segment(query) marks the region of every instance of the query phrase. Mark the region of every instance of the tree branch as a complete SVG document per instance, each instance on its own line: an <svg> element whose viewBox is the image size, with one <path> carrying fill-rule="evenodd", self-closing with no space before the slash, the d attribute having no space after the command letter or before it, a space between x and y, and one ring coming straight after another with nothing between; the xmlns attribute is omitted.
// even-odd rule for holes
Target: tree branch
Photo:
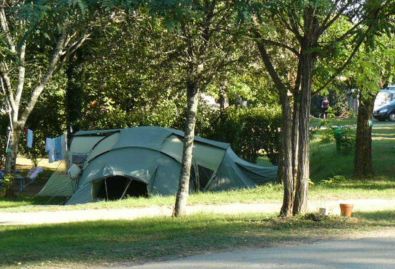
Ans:
<svg viewBox="0 0 395 269"><path fill-rule="evenodd" d="M56 68L60 58L62 50L63 50L67 35L66 35L65 31L63 31L57 42L56 46L52 55L50 63L47 71L45 75L39 84L35 88L32 93L30 101L27 105L26 109L23 112L21 116L20 121L23 125L24 124L37 103L39 97L47 84L51 78Z"/></svg>
<svg viewBox="0 0 395 269"><path fill-rule="evenodd" d="M15 100L16 105L19 106L20 102L24 87L25 77L25 59L26 47L26 43L25 40L20 48L19 59L18 83L16 95Z"/></svg>
<svg viewBox="0 0 395 269"><path fill-rule="evenodd" d="M359 22L353 25L353 26L340 36L335 39L328 44L332 44L340 42L347 39L349 37L355 33L354 31L362 24L366 21L364 20L360 20Z"/></svg>
<svg viewBox="0 0 395 269"><path fill-rule="evenodd" d="M344 70L351 61L358 51L363 42L365 35L362 37L361 37L357 44L347 59L342 65L341 67L337 69L333 75L317 90L312 93L314 95L321 91L322 90L330 84L340 73L344 71Z"/></svg>
<svg viewBox="0 0 395 269"><path fill-rule="evenodd" d="M336 10L340 0L336 0L333 4L332 8L331 9L328 13L326 17L324 19L322 23L322 25L326 25L330 19L332 15Z"/></svg>
<svg viewBox="0 0 395 269"><path fill-rule="evenodd" d="M302 33L301 35L300 29L302 28L297 19L298 18L295 13L291 12L291 10L288 10L287 12L290 20L291 32L293 32L298 40L301 41L303 38Z"/></svg>
<svg viewBox="0 0 395 269"><path fill-rule="evenodd" d="M9 117L9 122L12 132L13 130L13 126L12 113L12 109L9 97L7 94L7 92L4 85L3 79L4 78L0 77L0 82L3 95L5 96L7 108L7 113Z"/></svg>
<svg viewBox="0 0 395 269"><path fill-rule="evenodd" d="M1 7L0 12L0 24L2 29L5 34L7 41L10 47L11 52L15 53L16 51L16 49L14 41L10 32L8 23L4 7Z"/></svg>
<svg viewBox="0 0 395 269"><path fill-rule="evenodd" d="M257 30L258 29L252 29L252 30L255 35L256 39L256 43L260 54L266 68L268 72L279 91L282 91L283 93L287 93L288 89L285 84L281 79L280 77L276 71L273 65L269 55L263 42L260 42L261 35L260 34Z"/></svg>
<svg viewBox="0 0 395 269"><path fill-rule="evenodd" d="M298 50L292 47L282 43L275 41L262 38L260 38L261 41L267 44L284 48L288 50L294 54L298 57L300 56L300 54Z"/></svg>
<svg viewBox="0 0 395 269"><path fill-rule="evenodd" d="M293 88L293 92L296 93L297 93L301 83L301 62L300 60L298 61L297 76L295 82L295 84Z"/></svg>
<svg viewBox="0 0 395 269"><path fill-rule="evenodd" d="M68 46L68 47L64 54L60 56L64 56L61 59L62 64L67 61L67 59L77 51L86 41L90 36L92 34L88 33L84 33L81 38L80 38L72 44ZM65 43L64 47L66 47L68 45Z"/></svg>
<svg viewBox="0 0 395 269"><path fill-rule="evenodd" d="M1 85L5 88L6 92L6 97L7 95L12 109L14 111L16 111L17 107L15 103L14 95L12 89L11 81L7 72L7 68L5 63L1 63L0 66L0 74L3 84Z"/></svg>
<svg viewBox="0 0 395 269"><path fill-rule="evenodd" d="M352 1L350 1L341 8L339 10L331 20L329 15L328 18L328 20L323 23L319 30L320 35L321 34L325 32L333 23L337 21L337 20L343 13L351 4Z"/></svg>

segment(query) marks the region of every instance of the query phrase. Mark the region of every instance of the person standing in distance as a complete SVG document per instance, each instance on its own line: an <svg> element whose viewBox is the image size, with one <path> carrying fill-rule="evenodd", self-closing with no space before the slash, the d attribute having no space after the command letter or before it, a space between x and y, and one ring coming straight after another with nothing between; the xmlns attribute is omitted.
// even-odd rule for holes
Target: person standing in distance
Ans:
<svg viewBox="0 0 395 269"><path fill-rule="evenodd" d="M321 104L322 113L322 117L323 119L327 119L327 117L329 106L329 101L327 97L324 97Z"/></svg>

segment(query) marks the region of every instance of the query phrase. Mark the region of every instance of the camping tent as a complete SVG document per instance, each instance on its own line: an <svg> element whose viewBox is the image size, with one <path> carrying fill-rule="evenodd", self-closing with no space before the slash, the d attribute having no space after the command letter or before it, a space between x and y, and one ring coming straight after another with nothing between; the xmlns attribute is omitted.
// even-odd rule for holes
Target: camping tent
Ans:
<svg viewBox="0 0 395 269"><path fill-rule="evenodd" d="M78 180L76 190L69 200L68 204L84 203L102 199L117 199L127 196L146 196L152 194L171 195L176 193L178 189L183 147L183 132L174 129L155 127L138 127L134 128L99 131L80 131L75 134L71 143L69 156L70 162L81 165L82 173ZM276 167L262 167L242 160L235 154L228 144L202 138L196 137L194 141L193 162L190 191L214 191L256 186L256 185L275 180L277 171Z"/></svg>

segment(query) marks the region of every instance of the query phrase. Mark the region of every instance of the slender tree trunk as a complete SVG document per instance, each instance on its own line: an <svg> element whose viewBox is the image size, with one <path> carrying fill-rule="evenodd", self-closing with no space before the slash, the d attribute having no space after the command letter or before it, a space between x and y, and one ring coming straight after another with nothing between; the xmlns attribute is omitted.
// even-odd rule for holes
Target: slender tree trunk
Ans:
<svg viewBox="0 0 395 269"><path fill-rule="evenodd" d="M7 149L6 162L6 174L12 173L15 169L16 164L16 160L18 152L18 145L21 133L23 126L19 126L18 124L14 123L13 126L13 130L11 130L10 136L10 140L9 145Z"/></svg>
<svg viewBox="0 0 395 269"><path fill-rule="evenodd" d="M372 127L370 121L372 118L372 114L374 102L374 98L363 98L363 96L360 96L360 104L358 110L357 122L356 141L356 145L354 161L354 176L359 178L368 177L373 175L372 154Z"/></svg>
<svg viewBox="0 0 395 269"><path fill-rule="evenodd" d="M282 146L281 157L282 161L280 169L282 178L281 181L283 182L284 188L283 202L282 207L280 212L280 216L284 217L288 217L292 216L293 207L294 199L294 189L293 166L293 158L292 135L292 111L290 103L289 97L286 92L281 93L282 117L283 117L281 142Z"/></svg>
<svg viewBox="0 0 395 269"><path fill-rule="evenodd" d="M227 90L228 84L227 80L224 80L221 84L219 91L219 96L220 112L222 113L228 105L228 101Z"/></svg>
<svg viewBox="0 0 395 269"><path fill-rule="evenodd" d="M295 215L304 213L307 208L307 196L310 172L309 161L310 156L309 143L309 122L311 101L312 83L312 75L314 64L314 60L311 53L306 52L301 55L302 66L301 97L301 103L299 117L299 128L298 163L296 182L296 193L293 214Z"/></svg>
<svg viewBox="0 0 395 269"><path fill-rule="evenodd" d="M195 128L198 105L199 88L197 81L188 81L187 86L187 97L188 101L187 110L187 119L184 132L184 144L182 160L182 165L180 179L173 216L177 217L180 216L185 215L188 196L189 192L190 174L192 165L193 151L193 145L195 134Z"/></svg>
<svg viewBox="0 0 395 269"><path fill-rule="evenodd" d="M14 123L13 126L14 127L10 134L10 140L6 155L6 165L5 170L6 174L11 174L15 171L18 152L19 146L19 141L20 137L23 127L19 126L18 124ZM15 193L13 189L12 188L12 183L11 183L6 190L5 195L6 197L10 198L15 197Z"/></svg>
<svg viewBox="0 0 395 269"><path fill-rule="evenodd" d="M297 93L295 94L294 94L293 115L292 137L292 152L293 160L292 164L293 168L293 178L296 179L297 177L298 166L299 152L299 123L300 107L301 107L298 93ZM297 182L294 182L294 186L295 184Z"/></svg>
<svg viewBox="0 0 395 269"><path fill-rule="evenodd" d="M83 96L84 90L82 83L83 79L83 73L82 66L83 60L81 54L79 49L69 63L66 70L67 82L65 103L66 103L65 109L66 115L66 121L68 137L70 142L70 136L72 132L77 132L80 128L80 121L82 117Z"/></svg>

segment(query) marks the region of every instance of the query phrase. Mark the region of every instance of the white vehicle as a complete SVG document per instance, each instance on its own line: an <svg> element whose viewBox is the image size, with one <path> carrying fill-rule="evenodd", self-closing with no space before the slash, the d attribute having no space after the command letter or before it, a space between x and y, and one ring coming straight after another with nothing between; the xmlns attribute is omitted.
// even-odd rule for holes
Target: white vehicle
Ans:
<svg viewBox="0 0 395 269"><path fill-rule="evenodd" d="M393 101L395 101L395 85L392 85L382 90L377 94L374 104L374 108L373 111L377 111L379 110Z"/></svg>

